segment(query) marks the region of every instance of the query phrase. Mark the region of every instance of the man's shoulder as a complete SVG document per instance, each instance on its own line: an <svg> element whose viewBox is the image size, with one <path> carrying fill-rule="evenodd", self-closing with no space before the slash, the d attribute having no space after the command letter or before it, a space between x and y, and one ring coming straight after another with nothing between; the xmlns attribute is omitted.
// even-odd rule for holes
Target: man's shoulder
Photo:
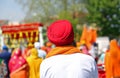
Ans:
<svg viewBox="0 0 120 78"><path fill-rule="evenodd" d="M76 53L74 54L62 55L58 55L47 58L42 61L41 67L45 69L48 68L55 67L53 68L57 67L61 68L61 69L65 67L66 66L68 66L68 68L75 67L73 68L77 67L81 69L81 68L85 68L85 66L87 70L87 68L90 69L88 68L93 66L91 65L95 65L95 61L91 56L84 54L80 53Z"/></svg>
<svg viewBox="0 0 120 78"><path fill-rule="evenodd" d="M81 53L78 53L75 55L79 57L77 58L84 58L93 60L94 58L92 56L85 54Z"/></svg>
<svg viewBox="0 0 120 78"><path fill-rule="evenodd" d="M45 62L51 61L49 62L54 61L59 61L63 60L61 61L68 60L72 62L77 61L88 61L86 62L90 61L88 62L94 62L95 61L93 57L92 56L81 53L75 53L75 54L61 55L57 55L44 59L44 63Z"/></svg>
<svg viewBox="0 0 120 78"><path fill-rule="evenodd" d="M83 61L87 61L91 62L95 61L93 57L89 55L81 53L74 53L76 54L72 54L70 55L72 59L77 60Z"/></svg>

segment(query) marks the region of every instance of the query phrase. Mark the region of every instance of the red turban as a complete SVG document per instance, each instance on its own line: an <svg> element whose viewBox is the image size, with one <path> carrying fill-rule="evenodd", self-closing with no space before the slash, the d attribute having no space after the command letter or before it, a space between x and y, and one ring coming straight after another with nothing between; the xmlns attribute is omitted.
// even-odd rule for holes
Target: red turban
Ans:
<svg viewBox="0 0 120 78"><path fill-rule="evenodd" d="M73 42L74 38L74 34L73 30L72 25L68 20L60 20L53 22L48 28L47 33L48 39L53 43L58 46L71 44Z"/></svg>

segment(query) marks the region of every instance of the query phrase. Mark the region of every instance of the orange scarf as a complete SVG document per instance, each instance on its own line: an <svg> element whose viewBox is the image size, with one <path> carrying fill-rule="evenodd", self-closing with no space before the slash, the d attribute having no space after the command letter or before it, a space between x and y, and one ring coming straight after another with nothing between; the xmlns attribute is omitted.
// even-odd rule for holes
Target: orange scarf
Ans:
<svg viewBox="0 0 120 78"><path fill-rule="evenodd" d="M80 53L80 50L73 46L60 46L58 47L57 47L53 49L48 53L46 57L48 58L49 57L56 55L63 54L67 54Z"/></svg>

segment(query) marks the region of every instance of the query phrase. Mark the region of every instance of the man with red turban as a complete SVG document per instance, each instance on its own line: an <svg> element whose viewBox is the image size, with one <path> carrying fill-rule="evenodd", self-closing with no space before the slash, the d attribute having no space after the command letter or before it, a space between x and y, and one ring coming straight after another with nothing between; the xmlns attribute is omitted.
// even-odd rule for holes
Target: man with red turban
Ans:
<svg viewBox="0 0 120 78"><path fill-rule="evenodd" d="M83 54L84 53L80 53L80 50L72 45L72 44L74 41L74 34L72 24L67 20L59 20L55 22L54 22L48 27L47 34L49 41L50 41L57 46L51 50L47 55L45 60L43 60L43 61L40 68L40 78L98 78L98 74L96 66L95 61L91 56Z"/></svg>

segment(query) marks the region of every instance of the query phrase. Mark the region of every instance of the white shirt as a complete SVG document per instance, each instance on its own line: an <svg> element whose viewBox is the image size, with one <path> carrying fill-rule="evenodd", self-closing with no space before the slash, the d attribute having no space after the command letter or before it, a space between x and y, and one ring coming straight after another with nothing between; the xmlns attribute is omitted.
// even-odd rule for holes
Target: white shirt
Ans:
<svg viewBox="0 0 120 78"><path fill-rule="evenodd" d="M40 78L98 78L98 72L95 61L91 56L80 53L74 53L76 54L62 55L58 55L50 57L44 60L43 61L40 68Z"/></svg>
<svg viewBox="0 0 120 78"><path fill-rule="evenodd" d="M96 58L98 52L94 46L92 45L90 50L89 51L89 52L93 58Z"/></svg>

